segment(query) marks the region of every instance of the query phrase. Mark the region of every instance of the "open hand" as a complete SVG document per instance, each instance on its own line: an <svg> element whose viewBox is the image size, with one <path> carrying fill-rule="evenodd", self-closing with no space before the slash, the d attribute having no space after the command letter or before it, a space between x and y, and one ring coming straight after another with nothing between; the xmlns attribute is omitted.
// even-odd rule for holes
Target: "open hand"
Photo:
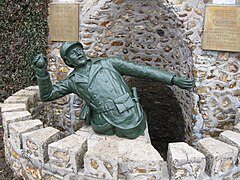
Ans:
<svg viewBox="0 0 240 180"><path fill-rule="evenodd" d="M185 77L174 76L172 80L172 84L177 86L183 89L192 90L195 86L195 81L194 77L193 79L188 79Z"/></svg>

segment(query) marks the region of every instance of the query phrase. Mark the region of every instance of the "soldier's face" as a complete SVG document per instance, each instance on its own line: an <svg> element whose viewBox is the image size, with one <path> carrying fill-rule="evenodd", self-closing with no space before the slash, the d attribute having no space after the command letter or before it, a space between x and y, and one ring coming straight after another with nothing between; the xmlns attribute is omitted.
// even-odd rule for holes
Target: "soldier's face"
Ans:
<svg viewBox="0 0 240 180"><path fill-rule="evenodd" d="M81 46L77 45L73 45L75 46L69 48L66 54L67 59L68 57L69 62L72 66L77 67L84 66L86 64L87 60L87 59L83 50Z"/></svg>

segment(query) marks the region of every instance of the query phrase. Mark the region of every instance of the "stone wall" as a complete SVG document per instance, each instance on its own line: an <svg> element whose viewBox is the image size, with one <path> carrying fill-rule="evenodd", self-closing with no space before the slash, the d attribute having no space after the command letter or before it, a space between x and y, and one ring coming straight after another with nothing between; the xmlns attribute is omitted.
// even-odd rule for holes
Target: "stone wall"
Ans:
<svg viewBox="0 0 240 180"><path fill-rule="evenodd" d="M144 2L146 1L96 1L82 1L80 4L80 40L83 44L86 51L87 56L91 58L102 57L118 56L134 62L162 68L168 71L173 71L180 75L185 75L192 78L192 70L193 62L191 52L183 40L183 33L180 27L182 23L177 19L175 14L160 2L156 1ZM185 127L184 130L186 136L185 138L190 144L192 140L192 99L190 93L179 89L172 86L172 90L177 98L183 113ZM52 74L53 80L57 79L60 73L61 75L62 62L59 58L59 49L60 43L51 44L50 55L54 54L55 63L50 64L50 70L54 70ZM151 96L157 98L159 94L153 94ZM146 96L140 98L150 98ZM66 72L69 70L65 67ZM74 107L71 111L75 111ZM73 117L71 120L74 121Z"/></svg>
<svg viewBox="0 0 240 180"><path fill-rule="evenodd" d="M195 103L193 113L195 122L194 125L194 135L197 139L208 136L217 137L225 129L232 129L235 123L236 108L240 106L239 97L239 86L240 88L239 79L239 66L240 54L238 53L211 51L202 50L201 45L202 45L203 29L205 7L205 3L212 4L212 1L203 1L199 0L190 2L183 0L169 0L168 5L182 22L187 37L185 39L192 51L193 63L193 73L197 80L196 84L195 95ZM240 1L236 1L236 5L240 5Z"/></svg>
<svg viewBox="0 0 240 180"><path fill-rule="evenodd" d="M233 131L227 130L220 134L219 140L208 137L199 140L195 149L184 142L169 143L167 161L164 161L160 154L152 147L146 130L145 136L141 136L134 140L125 139L114 136L97 135L92 131L90 127L84 127L75 133L65 137L60 130L46 125L35 116L35 112L40 115L38 110L42 109L42 104L39 100L38 87L34 86L21 90L5 100L3 104L0 104L1 110L0 112L4 131L4 143L6 160L14 171L16 175L20 176L25 180L70 180L83 180L105 179L118 180L135 180L150 179L154 180L185 179L202 179L206 180L215 179L223 179L236 180L240 178L239 156L240 148L240 122L235 126ZM239 119L240 109L238 109L238 117Z"/></svg>
<svg viewBox="0 0 240 180"><path fill-rule="evenodd" d="M206 4L211 4L211 1L205 1L201 0L191 1L182 0L150 1L147 2L142 0L131 1L125 0L97 0L93 0L89 1L79 0L80 12L80 21L79 30L80 40L84 45L87 55L91 58L99 57L118 56L122 57L128 60L177 72L177 74L196 78L196 87L193 92L185 92L176 87L171 87L171 89L178 100L183 113L185 128L185 141L190 144L206 136L216 137L224 130L233 128L235 121L236 108L240 106L239 97L239 61L240 57L239 53L222 52L214 51L206 51L201 48L202 43L204 16ZM76 125L76 119L79 119L79 114L83 102L75 96L71 95L53 103L51 108L54 113L55 124L64 125L71 133L75 130L74 126L80 127L81 123ZM59 55L59 50L61 43L58 42L49 44L50 71L54 82L64 79L71 69L68 69L64 64ZM60 117L63 121L58 123ZM52 122L52 117L48 119ZM235 4L239 4L238 0Z"/></svg>

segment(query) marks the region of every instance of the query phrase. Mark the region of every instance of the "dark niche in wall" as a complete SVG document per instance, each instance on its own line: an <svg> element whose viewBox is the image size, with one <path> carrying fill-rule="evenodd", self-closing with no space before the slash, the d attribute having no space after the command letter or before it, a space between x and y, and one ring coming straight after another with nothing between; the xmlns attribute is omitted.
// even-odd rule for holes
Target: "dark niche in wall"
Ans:
<svg viewBox="0 0 240 180"><path fill-rule="evenodd" d="M170 87L167 86L161 83L156 81L137 78L128 78L128 82L130 86L137 88L140 99L141 105L142 103L143 108L147 115L149 132L152 145L154 146L166 161L167 153L168 143L175 142L184 141L185 137L185 123L179 103Z"/></svg>

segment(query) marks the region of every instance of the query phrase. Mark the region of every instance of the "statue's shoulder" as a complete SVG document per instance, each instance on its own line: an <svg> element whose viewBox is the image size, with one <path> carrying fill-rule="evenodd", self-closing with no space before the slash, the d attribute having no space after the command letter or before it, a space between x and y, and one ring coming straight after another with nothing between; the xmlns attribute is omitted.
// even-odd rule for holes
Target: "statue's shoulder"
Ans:
<svg viewBox="0 0 240 180"><path fill-rule="evenodd" d="M99 58L92 59L93 64L94 63L103 62L108 62L121 60L121 58L116 56L111 57Z"/></svg>
<svg viewBox="0 0 240 180"><path fill-rule="evenodd" d="M96 63L100 63L102 61L107 61L109 59L107 58L94 58L96 59L92 59L92 63L95 64Z"/></svg>
<svg viewBox="0 0 240 180"><path fill-rule="evenodd" d="M74 77L77 72L77 68L75 68L66 78L65 80L69 80L73 77Z"/></svg>

